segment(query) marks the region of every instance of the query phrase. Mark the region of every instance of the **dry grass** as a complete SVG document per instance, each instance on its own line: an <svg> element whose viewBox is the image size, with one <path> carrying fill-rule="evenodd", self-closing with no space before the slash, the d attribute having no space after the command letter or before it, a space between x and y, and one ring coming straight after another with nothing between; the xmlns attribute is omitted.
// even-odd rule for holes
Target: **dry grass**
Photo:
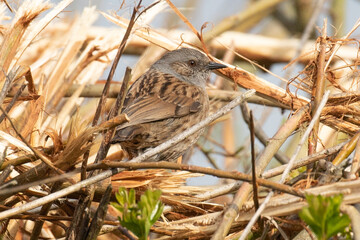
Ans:
<svg viewBox="0 0 360 240"><path fill-rule="evenodd" d="M57 192L84 180L86 167L90 168L98 153L105 132L127 120L124 115L107 121L114 100L108 99L101 108L98 124L92 125L104 85L101 79L105 70L111 66L129 23L128 19L103 13L99 14L95 8L85 8L79 17L70 20L55 17L72 1L65 1L53 6L44 1L25 1L17 11L10 24L0 24L1 37L0 58L0 105L7 114L0 113L0 216L10 209L17 209L24 204ZM252 103L290 110L291 114L274 136L261 135L261 123L255 124L257 138L268 143L263 152L258 156L257 177L280 175L284 170L284 166L262 174L275 154L285 160L291 158L278 150L286 139L308 126L321 99L318 94L323 90L330 90L331 94L320 116L320 128L315 128L307 150L310 156L304 156L287 181L291 188L302 193L345 194L344 204L360 203L358 177L360 149L359 138L360 134L358 52L354 45L359 43L349 35L341 39L326 37L307 41L299 56L293 60L299 40L284 40L230 31L225 31L219 36L207 37L205 44L200 33L175 30L153 29L146 24L167 6L164 2L147 10L136 22L130 34L124 54L135 54L141 56L132 74L132 81L166 50L172 50L182 46L190 47L199 46L219 57L227 53L224 59L229 68L221 70L217 73L231 82L219 80L208 88L214 111L240 94L234 88L234 83L243 88L257 90L257 96L250 99ZM94 212L111 178L114 193L120 185L140 191L150 188L163 190L162 201L166 205L163 216L152 228L158 239L208 239L221 233L227 239L238 237L254 213L250 186L229 180L213 186L187 186L186 179L204 175L195 167L190 172L153 169L121 172L104 181L92 185L91 190L84 188L48 204L44 202L41 209L19 211L1 218L1 228L4 238L13 239L31 235L35 239L40 233L32 229L42 228L41 238L59 238L64 237L70 224L76 228L80 223L75 208L87 193L94 193L88 204L88 212ZM209 126L204 139L221 149L220 153L226 160L224 171L233 171L249 152L245 143L239 149L234 146L237 135L230 115ZM280 87L235 65L234 61L245 57L266 64L300 61L305 66L295 79L282 79L288 86ZM301 197L283 193L275 193L262 216L274 217L289 236L299 232L300 219L291 223L285 222L305 205ZM118 229L104 226L117 226L117 213L110 207L105 219L103 231L112 231L101 239L127 239ZM321 158L334 164L340 174L336 179L323 178L331 170L318 167L309 173L298 168L317 161ZM96 27L92 24L99 17L104 17L119 26L111 28ZM212 140L214 127L219 122L225 122L226 129L218 141ZM117 161L124 155L115 145L110 150L106 160ZM118 83L112 83L107 97L115 98L120 88ZM349 171L343 171L347 157L355 150L355 156ZM201 145L200 148L211 161L215 153ZM227 214L230 209L228 203L241 209L229 218ZM6 19L6 8L3 3L0 7L0 20ZM269 236L275 237L277 233L276 227L270 223ZM221 172L213 171L206 174L221 176ZM269 190L260 187L260 197ZM308 93L307 98L298 94L298 90ZM323 81L324 89L318 90L319 81ZM292 139L294 146L298 143L297 137ZM257 224L252 231L261 230ZM333 145L343 144L334 150ZM324 79L319 78L320 70ZM321 150L323 155L316 157ZM322 46L326 51L319 51Z"/></svg>

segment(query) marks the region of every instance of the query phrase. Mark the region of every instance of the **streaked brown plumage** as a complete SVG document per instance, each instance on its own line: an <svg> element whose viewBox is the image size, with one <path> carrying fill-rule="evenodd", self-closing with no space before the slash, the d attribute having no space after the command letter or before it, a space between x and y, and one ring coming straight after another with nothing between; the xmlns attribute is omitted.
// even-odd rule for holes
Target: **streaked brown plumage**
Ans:
<svg viewBox="0 0 360 240"><path fill-rule="evenodd" d="M206 82L210 75L211 70L227 67L224 65L212 62L202 53L194 49L182 48L167 53L150 67L150 69L137 79L130 88L126 96L122 113L126 113L131 120L118 128L111 143L120 143L121 147L128 153L130 159L139 155L149 149L153 148L177 135L192 126L204 119L208 115L209 103L208 97L205 88ZM197 141L203 131L199 131L183 141L146 161L176 161L177 157L181 156L187 149Z"/></svg>

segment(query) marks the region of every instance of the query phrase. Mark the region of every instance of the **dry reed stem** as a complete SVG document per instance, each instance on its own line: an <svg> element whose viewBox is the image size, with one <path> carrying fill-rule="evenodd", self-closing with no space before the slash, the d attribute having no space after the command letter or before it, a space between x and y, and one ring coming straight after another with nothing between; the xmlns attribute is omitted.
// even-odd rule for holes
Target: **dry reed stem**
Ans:
<svg viewBox="0 0 360 240"><path fill-rule="evenodd" d="M16 52L20 45L20 43L30 23L42 12L50 8L50 5L46 2L39 0L32 4L30 0L26 0L21 6L18 10L7 33L5 34L4 39L1 45L0 52L0 64L1 68L0 75L1 82L0 83L0 87L2 90L4 83L4 78L8 72L12 62L15 58Z"/></svg>
<svg viewBox="0 0 360 240"><path fill-rule="evenodd" d="M321 159L324 159L332 156L333 155L338 153L341 149L348 142L344 142L339 144L333 147L326 149L323 150L314 154L299 160L293 165L292 170L297 168L302 167L315 162ZM287 166L287 164L285 164L278 167L273 168L264 172L261 176L261 177L266 178L270 178L279 175L284 171Z"/></svg>
<svg viewBox="0 0 360 240"><path fill-rule="evenodd" d="M102 90L104 86L101 82L96 84L72 84L70 88L65 93L64 97L69 97L76 96L79 98L97 98L101 96ZM207 90L208 95L211 100L218 100L222 101L229 102L233 100L237 97L241 95L242 93L238 91L224 90L209 88ZM289 109L289 107L273 100L266 99L260 96L254 95L247 100L247 102L262 105L273 107L277 107L285 109ZM340 104L338 102L350 101L360 101L360 97L355 94L351 94L348 96L338 96L334 97L333 104ZM109 88L108 98L115 98L120 90L120 84L114 83ZM8 97L14 98L15 94L14 92L10 92L7 96ZM29 92L25 89L23 95L26 96ZM94 74L91 70L89 75ZM85 77L87 80L88 74ZM335 103L335 100L339 101Z"/></svg>
<svg viewBox="0 0 360 240"><path fill-rule="evenodd" d="M325 62L327 43L326 39L327 35L327 22L325 18L321 33L321 37L319 37L319 53L317 58L316 67L317 65L316 72L316 76L314 76L312 92L313 103L311 106L311 112L312 118L316 112L324 94L325 90L326 71L325 66ZM314 123L314 127L308 141L308 154L310 155L316 152L318 140L319 130L320 118Z"/></svg>
<svg viewBox="0 0 360 240"><path fill-rule="evenodd" d="M19 49L16 54L15 59L20 59L24 52L39 34L48 26L50 22L60 14L73 0L63 0L59 3L53 8L34 26L30 26L29 32L26 36ZM28 6L24 8L33 8L33 6L30 7ZM40 4L40 1L36 2ZM48 9L51 6L47 6Z"/></svg>
<svg viewBox="0 0 360 240"><path fill-rule="evenodd" d="M264 63L290 62L295 56L297 46L302 45L303 47L300 57L296 58L299 62L306 63L316 58L315 43L312 39L302 44L300 43L300 39L282 39L242 32L228 31L215 38L208 44L208 48L216 51L216 56L223 56L228 49L226 46L232 46L235 52L252 60L257 62ZM129 42L125 54L141 55L148 47L152 46L152 43L138 36L133 36ZM160 29L156 29L157 34L162 34L168 36L175 41L181 42L180 35L185 43L191 42L194 37L191 31L186 30L172 29L173 30ZM356 48L349 46L343 44L335 55L342 59L356 60L357 58ZM99 35L104 35L111 32L115 38L119 38L121 35L121 31L112 33L110 29L96 26L92 26L93 31L91 31L87 37L93 38ZM65 31L62 29L57 29L57 31Z"/></svg>
<svg viewBox="0 0 360 240"><path fill-rule="evenodd" d="M350 175L350 179L355 179L356 177L356 173L357 173L359 169L360 155L360 141L358 141L355 149L355 152L351 167Z"/></svg>
<svg viewBox="0 0 360 240"><path fill-rule="evenodd" d="M245 174L238 172L233 171L231 172L220 170L180 164L168 162L150 162L146 163L126 162L113 162L103 161L102 163L98 164L89 165L88 168L89 170L100 169L125 168L132 170L141 169L148 169L146 168L155 169L167 169L180 170L192 172L197 173L201 173L218 177L244 181L251 182L253 178L251 175ZM257 183L262 186L268 187L284 192L292 194L299 196L303 196L301 192L296 190L297 189L290 188L285 185L278 185L271 181L259 178L257 179Z"/></svg>
<svg viewBox="0 0 360 240"><path fill-rule="evenodd" d="M265 146L267 145L269 139L265 132L264 130L263 132L261 125L257 122L259 121L255 121L255 134L258 140ZM246 123L249 125L250 119L249 121L250 115L249 117L250 109L247 103L243 103L241 106L241 109L243 117ZM288 163L289 160L287 156L279 150L279 151L276 152L274 156L280 163L284 164Z"/></svg>
<svg viewBox="0 0 360 240"><path fill-rule="evenodd" d="M335 166L337 166L351 154L354 150L360 138L360 132L357 133L357 134L353 136L347 144L345 144L345 145L337 155L332 162Z"/></svg>

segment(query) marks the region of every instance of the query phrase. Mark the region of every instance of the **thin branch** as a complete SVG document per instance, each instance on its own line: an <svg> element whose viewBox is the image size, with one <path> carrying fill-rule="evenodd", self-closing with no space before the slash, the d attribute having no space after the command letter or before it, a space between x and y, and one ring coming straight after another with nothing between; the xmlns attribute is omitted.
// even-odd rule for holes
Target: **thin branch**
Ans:
<svg viewBox="0 0 360 240"><path fill-rule="evenodd" d="M21 94L24 90L26 86L24 83L18 90L14 96L11 101L7 106L5 110L7 112L9 112L16 102L20 96ZM0 123L4 120L5 116L3 113L0 117Z"/></svg>
<svg viewBox="0 0 360 240"><path fill-rule="evenodd" d="M7 165L7 166L2 172L0 175L0 185L2 185L5 181L6 179L11 173L14 168L15 167L11 165Z"/></svg>
<svg viewBox="0 0 360 240"><path fill-rule="evenodd" d="M280 180L279 183L284 183L299 153L304 144L311 132L316 122L319 118L321 114L322 109L324 108L329 96L330 92L331 91L326 91L310 123L302 137L295 151L288 164L288 165L284 171ZM242 235L239 240L245 240L247 236L251 230L252 227L255 223L260 215L264 210L267 204L270 200L274 193L274 191L271 191L267 196L264 201L259 208L255 213L244 230L243 234Z"/></svg>
<svg viewBox="0 0 360 240"><path fill-rule="evenodd" d="M11 194L15 194L19 192L23 191L31 187L60 181L71 178L72 177L80 172L80 169L76 169L78 170L67 173L50 177L32 182L27 182L29 183L22 184L15 186L4 188L4 185L0 187L0 195L2 196ZM5 184L7 184L12 182L14 180L10 180L10 181ZM7 165L10 166L12 165Z"/></svg>
<svg viewBox="0 0 360 240"><path fill-rule="evenodd" d="M355 179L356 177L356 175L355 175L359 169L360 155L360 141L358 141L355 149L355 153L353 159L351 167L350 176L351 179Z"/></svg>
<svg viewBox="0 0 360 240"><path fill-rule="evenodd" d="M139 8L140 8L142 1L143 0L140 0L136 7L134 7L129 23L123 38L121 42L114 60L111 68L106 82L104 87L102 96L101 97L97 108L95 114L93 122L93 126L97 125L98 120L104 104L105 104L109 89L111 81L112 81L116 68L121 57L123 53L128 39L135 23L135 19Z"/></svg>
<svg viewBox="0 0 360 240"><path fill-rule="evenodd" d="M98 236L102 226L104 224L104 220L106 215L110 199L112 191L112 186L113 185L109 184L105 191L105 192L101 200L89 227L88 234L87 232L86 240L87 240L97 239L97 235Z"/></svg>
<svg viewBox="0 0 360 240"><path fill-rule="evenodd" d="M344 145L348 143L350 141L346 141L344 142L339 144L333 147L324 150L304 158L296 162L293 166L291 170L304 166L308 165L309 164L328 157L340 151L344 146ZM261 177L265 178L269 178L282 174L288 165L289 164L285 164L280 166L266 171L262 174L261 173Z"/></svg>
<svg viewBox="0 0 360 240"><path fill-rule="evenodd" d="M258 122L259 121L254 120L254 133L259 141L265 146L267 145L269 138ZM249 126L250 122L250 116L249 114L250 110L246 101L244 103L240 105L240 107L243 117L244 120ZM280 150L276 152L274 156L280 163L285 164L289 162L289 158L283 153Z"/></svg>
<svg viewBox="0 0 360 240"><path fill-rule="evenodd" d="M324 94L325 88L325 82L326 78L325 71L324 67L326 59L325 60L326 54L327 43L326 36L327 22L325 18L324 25L322 29L322 35L320 39L319 53L317 57L317 65L316 63L317 68L316 77L313 84L312 95L314 99L311 110L312 116L316 113L316 110L322 99L321 99ZM312 132L309 136L308 147L308 151L309 155L310 155L316 152L318 138L320 119L315 122Z"/></svg>
<svg viewBox="0 0 360 240"><path fill-rule="evenodd" d="M9 76L5 73L4 69L1 69L0 71L2 71L5 76L5 82L4 82L2 90L0 92L0 105L2 105L4 100L8 93L10 89L11 85L12 81L13 82Z"/></svg>
<svg viewBox="0 0 360 240"><path fill-rule="evenodd" d="M167 169L187 171L195 173L201 173L214 176L221 178L227 178L235 180L242 180L248 182L252 182L253 178L251 175L235 171L227 171L209 168L190 165L173 163L174 162L140 162L142 163L134 162L122 162L106 161L106 160L98 164L89 165L89 170L98 169L102 169L125 168L131 170L152 168L150 169ZM264 179L258 178L256 183L262 186L267 187L301 197L304 197L304 195L301 191L286 185L274 183L273 181Z"/></svg>
<svg viewBox="0 0 360 240"><path fill-rule="evenodd" d="M249 123L250 129L251 148L251 158L252 172L252 176L253 194L253 198L255 209L256 211L259 207L258 194L257 180L256 171L256 167L255 144L255 136L254 121L252 111L250 111L250 119L249 117L250 125Z"/></svg>
<svg viewBox="0 0 360 240"><path fill-rule="evenodd" d="M112 110L109 114L107 118L108 120L117 116L123 105L124 99L125 101L126 94L131 77L131 68L127 67L125 73L122 83L122 85L117 97L115 104ZM107 154L110 147L110 142L112 137L115 130L115 128L111 129L109 129L106 133L99 149L96 157L94 162L96 163L99 162L105 158Z"/></svg>

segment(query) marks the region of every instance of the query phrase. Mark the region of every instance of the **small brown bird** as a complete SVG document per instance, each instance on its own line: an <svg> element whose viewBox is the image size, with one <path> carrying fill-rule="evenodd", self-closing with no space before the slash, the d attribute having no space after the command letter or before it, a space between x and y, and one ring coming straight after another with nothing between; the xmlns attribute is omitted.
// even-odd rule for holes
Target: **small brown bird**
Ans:
<svg viewBox="0 0 360 240"><path fill-rule="evenodd" d="M139 155L149 149L153 148L170 139L204 119L208 116L209 102L205 87L208 79L212 70L226 67L225 65L209 61L209 58L199 51L187 48L182 48L164 54L161 58L152 65L149 70L142 75L132 84L126 96L122 113L126 113L130 119L129 123L119 126L111 143L119 143L124 151L128 154L130 159ZM196 142L203 131L198 131L186 139L161 153L145 161L174 161Z"/></svg>

